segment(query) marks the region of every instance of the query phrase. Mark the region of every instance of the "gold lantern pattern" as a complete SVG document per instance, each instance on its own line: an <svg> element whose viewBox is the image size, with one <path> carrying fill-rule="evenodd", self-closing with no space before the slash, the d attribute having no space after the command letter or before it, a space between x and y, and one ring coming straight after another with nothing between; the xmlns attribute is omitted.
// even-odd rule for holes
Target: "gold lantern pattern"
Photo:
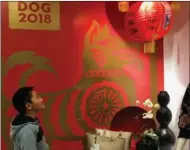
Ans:
<svg viewBox="0 0 190 150"><path fill-rule="evenodd" d="M172 2L171 5L171 9L175 11L179 11L181 6L180 7L180 2Z"/></svg>
<svg viewBox="0 0 190 150"><path fill-rule="evenodd" d="M118 8L120 12L127 12L129 9L129 2L123 1L122 2L118 2Z"/></svg>

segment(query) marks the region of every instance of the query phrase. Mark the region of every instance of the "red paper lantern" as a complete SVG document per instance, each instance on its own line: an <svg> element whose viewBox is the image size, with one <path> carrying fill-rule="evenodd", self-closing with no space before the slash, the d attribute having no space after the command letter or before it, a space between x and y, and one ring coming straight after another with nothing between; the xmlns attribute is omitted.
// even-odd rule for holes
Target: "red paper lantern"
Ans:
<svg viewBox="0 0 190 150"><path fill-rule="evenodd" d="M167 2L136 2L131 6L129 10L126 14L125 21L126 32L130 39L141 42L147 42L156 40L161 38L170 30L172 23L173 18L170 4Z"/></svg>

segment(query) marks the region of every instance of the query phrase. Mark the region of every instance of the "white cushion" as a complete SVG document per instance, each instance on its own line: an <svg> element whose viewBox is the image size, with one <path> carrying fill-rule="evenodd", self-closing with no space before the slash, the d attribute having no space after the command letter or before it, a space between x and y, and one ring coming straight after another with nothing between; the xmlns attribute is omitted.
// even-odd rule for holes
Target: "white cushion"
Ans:
<svg viewBox="0 0 190 150"><path fill-rule="evenodd" d="M125 139L125 149L123 150L129 150L130 146L130 142L132 134L132 132L125 132L121 131L117 132L118 131L113 131L105 129L96 128L95 130L97 134L104 135L107 137L114 137L112 138L120 137Z"/></svg>

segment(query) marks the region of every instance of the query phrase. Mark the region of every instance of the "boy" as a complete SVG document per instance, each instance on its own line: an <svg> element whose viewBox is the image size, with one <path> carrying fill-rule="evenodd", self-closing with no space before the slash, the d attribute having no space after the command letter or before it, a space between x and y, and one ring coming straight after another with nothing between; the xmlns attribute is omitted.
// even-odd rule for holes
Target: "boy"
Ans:
<svg viewBox="0 0 190 150"><path fill-rule="evenodd" d="M23 87L19 89L18 89L14 95L13 94L12 102L14 107L18 112L19 114L15 117L11 123L10 134L11 139L13 142L14 146L14 150L49 150L49 148L44 138L43 131L40 125L39 121L36 117L37 113L46 107L43 105L43 100L37 93L34 89L33 87Z"/></svg>

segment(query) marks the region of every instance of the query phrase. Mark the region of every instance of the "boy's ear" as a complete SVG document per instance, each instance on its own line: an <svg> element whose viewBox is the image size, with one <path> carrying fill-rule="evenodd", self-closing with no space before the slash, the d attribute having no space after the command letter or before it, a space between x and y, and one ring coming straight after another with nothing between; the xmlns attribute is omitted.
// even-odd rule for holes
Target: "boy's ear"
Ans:
<svg viewBox="0 0 190 150"><path fill-rule="evenodd" d="M32 105L30 103L26 103L26 107L29 111L30 110L32 109Z"/></svg>

